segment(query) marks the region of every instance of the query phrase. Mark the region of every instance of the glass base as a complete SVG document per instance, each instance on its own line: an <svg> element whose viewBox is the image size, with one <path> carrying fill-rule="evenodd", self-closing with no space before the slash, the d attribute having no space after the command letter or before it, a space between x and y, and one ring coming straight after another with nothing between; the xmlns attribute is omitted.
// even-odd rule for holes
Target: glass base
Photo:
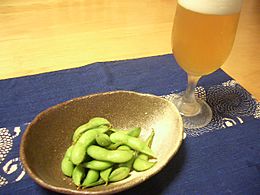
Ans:
<svg viewBox="0 0 260 195"><path fill-rule="evenodd" d="M191 129L204 127L205 126L211 121L212 117L212 113L211 109L207 103L205 101L198 99L196 104L188 104L183 103L182 98L182 96L175 96L171 101L173 102L178 109L182 117L184 125L184 128Z"/></svg>

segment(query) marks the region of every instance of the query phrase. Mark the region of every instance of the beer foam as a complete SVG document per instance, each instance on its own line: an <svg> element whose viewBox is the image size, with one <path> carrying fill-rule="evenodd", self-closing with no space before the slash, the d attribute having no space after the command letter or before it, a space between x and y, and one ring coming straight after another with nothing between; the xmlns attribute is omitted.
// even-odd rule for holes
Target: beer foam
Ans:
<svg viewBox="0 0 260 195"><path fill-rule="evenodd" d="M221 15L225 15L234 13L238 13L240 11L242 3L242 0L178 0L178 3L183 7L189 10L196 12L207 14Z"/></svg>

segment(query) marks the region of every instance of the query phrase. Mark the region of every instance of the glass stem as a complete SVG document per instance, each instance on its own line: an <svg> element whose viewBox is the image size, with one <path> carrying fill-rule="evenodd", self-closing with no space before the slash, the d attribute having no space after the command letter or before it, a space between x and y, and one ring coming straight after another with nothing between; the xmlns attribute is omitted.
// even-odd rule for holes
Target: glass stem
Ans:
<svg viewBox="0 0 260 195"><path fill-rule="evenodd" d="M188 85L186 90L183 95L181 103L178 107L179 110L182 115L187 116L192 116L197 115L200 111L200 105L201 104L197 103L195 96L195 89L199 79L200 79L200 76L196 76L188 74Z"/></svg>
<svg viewBox="0 0 260 195"><path fill-rule="evenodd" d="M197 85L198 81L200 78L200 76L196 76L188 74L188 85L186 91L184 92L183 101L186 103L196 103L195 94L195 89Z"/></svg>

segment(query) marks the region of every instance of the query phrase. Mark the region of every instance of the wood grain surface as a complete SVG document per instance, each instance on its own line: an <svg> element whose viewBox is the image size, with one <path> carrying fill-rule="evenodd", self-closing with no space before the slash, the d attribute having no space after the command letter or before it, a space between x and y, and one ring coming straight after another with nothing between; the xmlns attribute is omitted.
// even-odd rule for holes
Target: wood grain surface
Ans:
<svg viewBox="0 0 260 195"><path fill-rule="evenodd" d="M1 0L0 5L0 79L4 79L82 66L88 64L99 61L107 61L125 59L130 59L171 53L171 31L176 4L176 0L144 0L140 1L124 0L120 1L116 0L8 0ZM223 69L235 79L258 99L260 99L260 84L259 80L260 74L260 0L244 0L244 4L242 9L238 31L234 46L231 55L223 67Z"/></svg>

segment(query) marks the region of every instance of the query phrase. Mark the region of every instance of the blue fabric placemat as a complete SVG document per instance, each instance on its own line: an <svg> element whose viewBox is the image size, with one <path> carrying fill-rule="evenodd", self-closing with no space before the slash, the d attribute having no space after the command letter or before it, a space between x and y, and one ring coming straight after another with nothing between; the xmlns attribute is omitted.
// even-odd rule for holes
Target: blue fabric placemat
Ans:
<svg viewBox="0 0 260 195"><path fill-rule="evenodd" d="M218 70L212 74L202 78L196 90L197 96L207 101L213 109L213 120L208 126L197 130L185 129L187 136L180 150L171 162L157 175L140 185L119 194L254 194L260 194L260 104L244 89L222 70ZM42 188L32 181L24 171L19 159L19 146L22 135L28 123L40 112L49 107L72 98L100 92L116 90L129 90L163 96L170 99L177 93L186 89L186 74L176 63L172 55L159 56L128 60L96 63L78 68L36 75L10 79L0 80L0 190L0 194L56 194Z"/></svg>

